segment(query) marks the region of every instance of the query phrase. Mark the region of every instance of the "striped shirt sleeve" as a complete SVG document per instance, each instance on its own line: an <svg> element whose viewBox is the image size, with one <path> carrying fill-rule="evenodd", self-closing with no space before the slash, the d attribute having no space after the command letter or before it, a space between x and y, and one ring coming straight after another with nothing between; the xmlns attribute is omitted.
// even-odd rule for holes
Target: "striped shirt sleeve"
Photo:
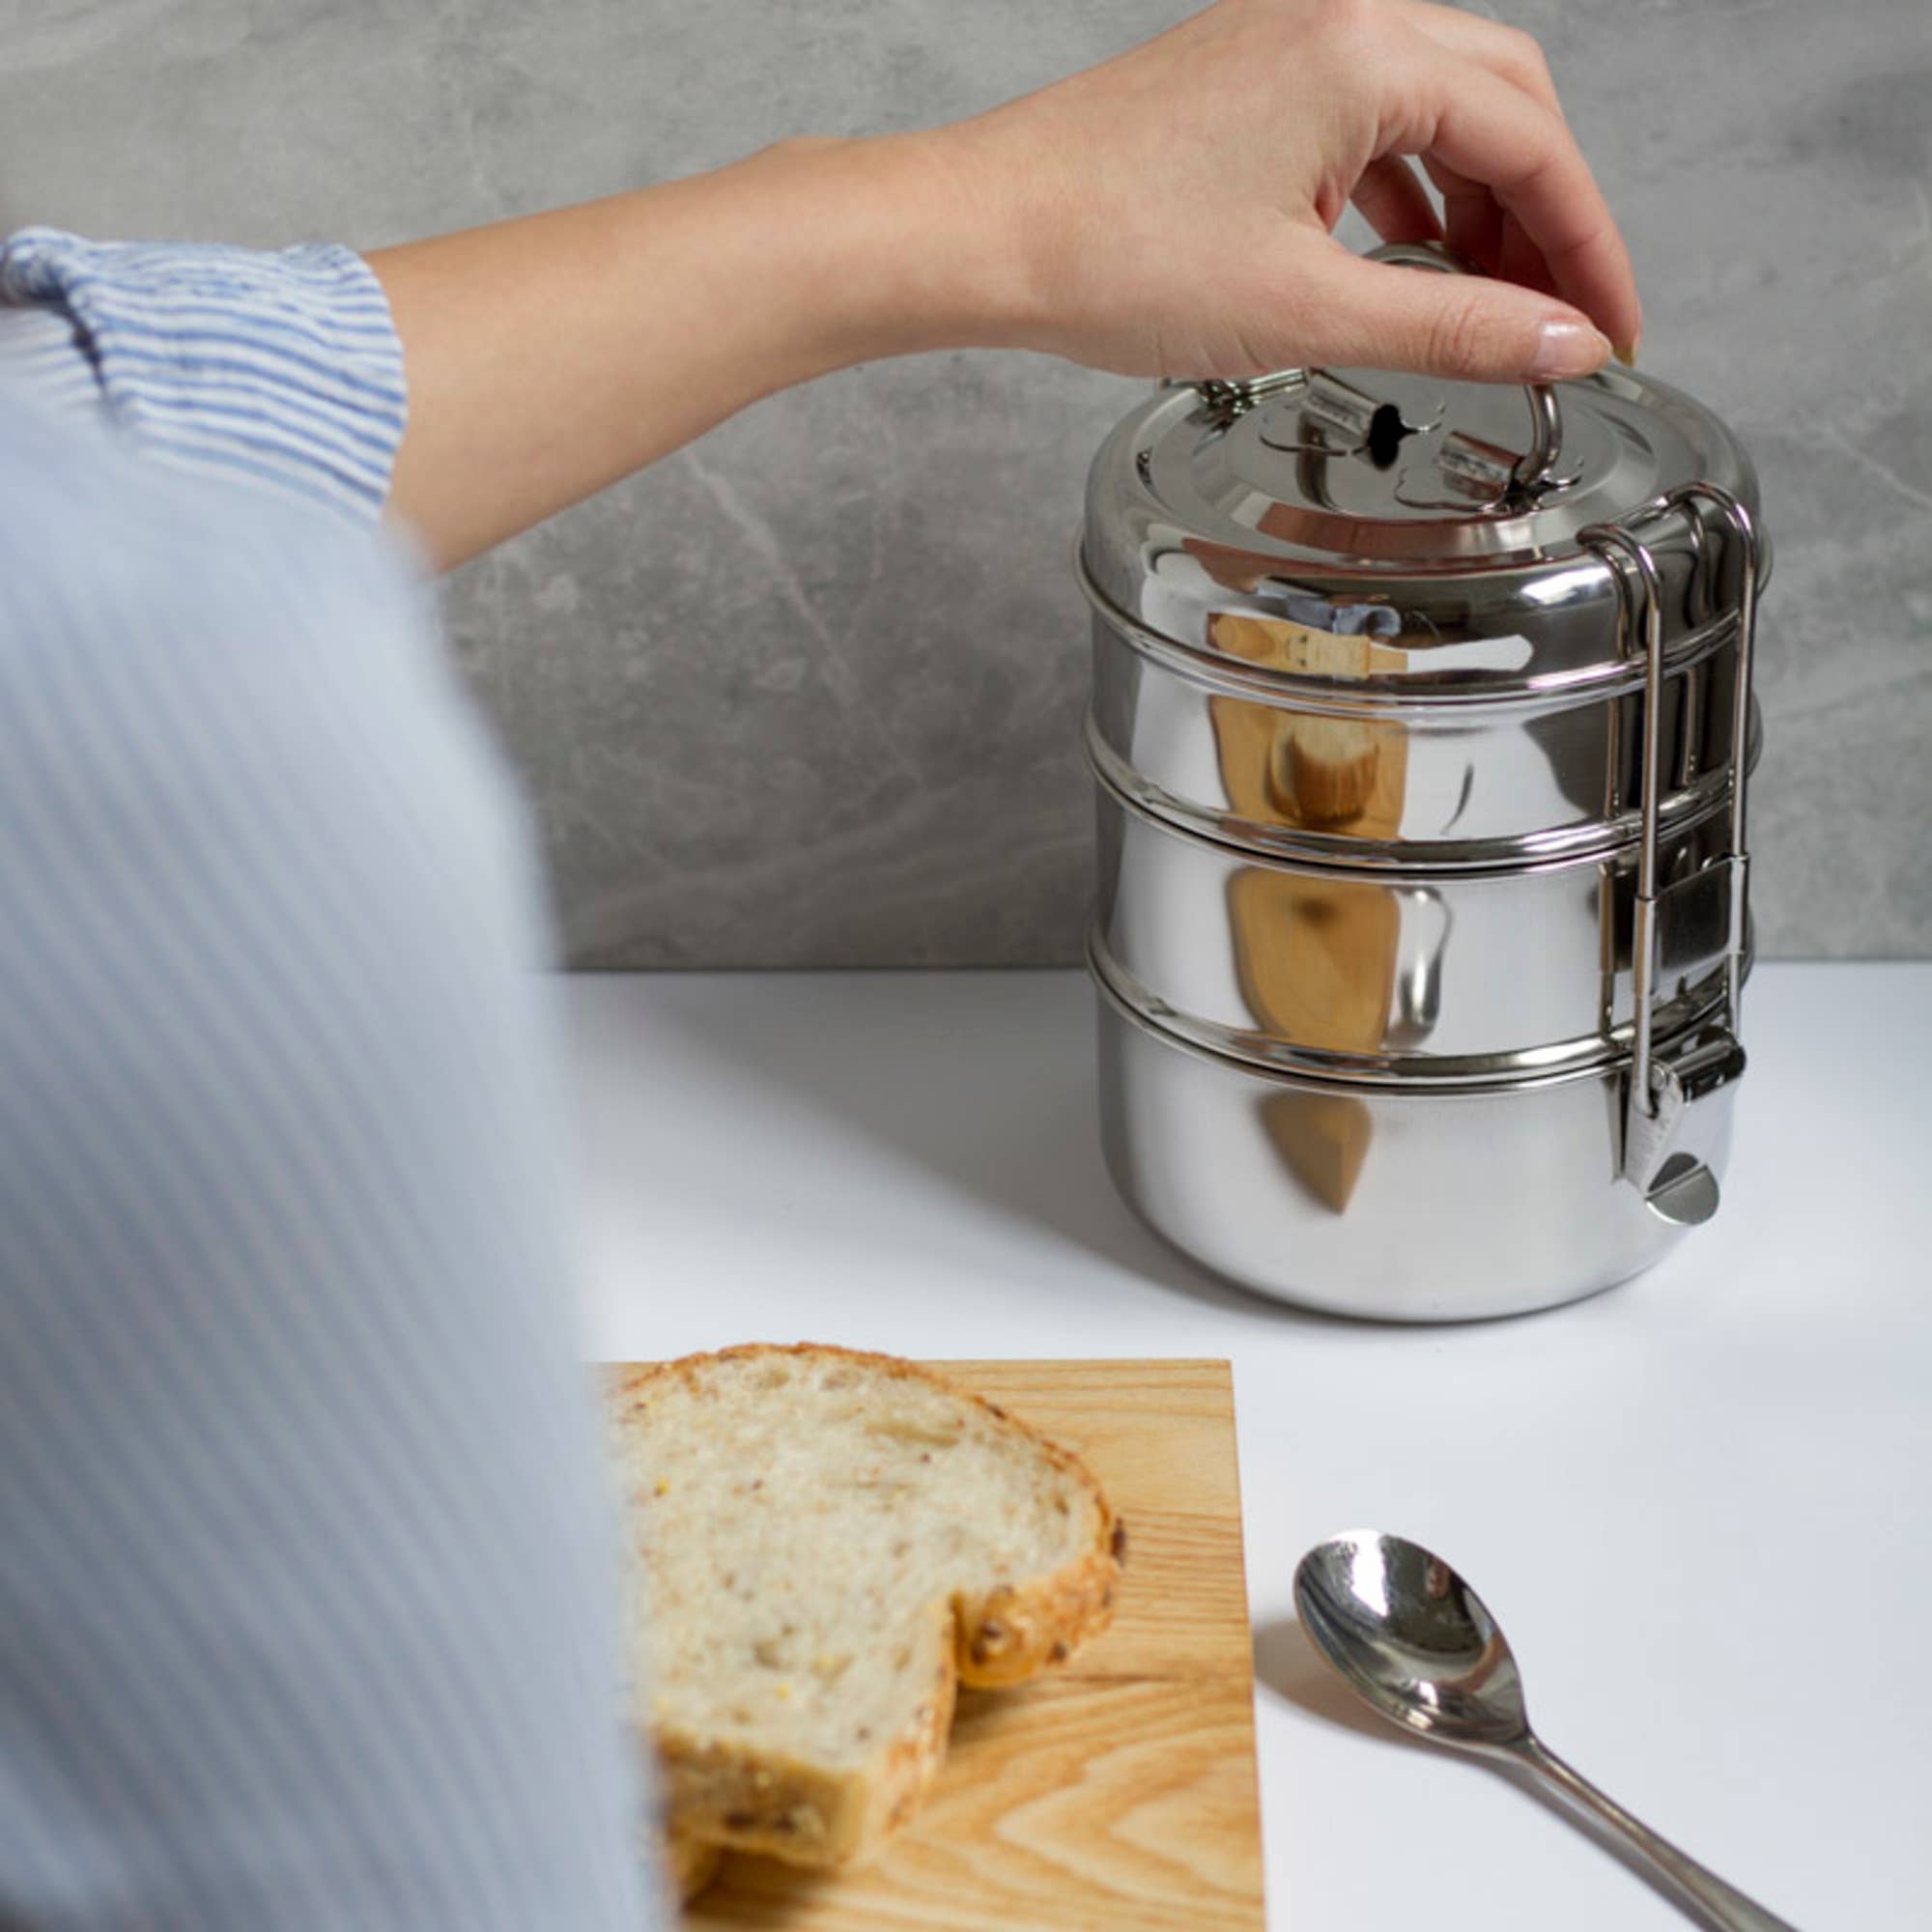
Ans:
<svg viewBox="0 0 1932 1932"><path fill-rule="evenodd" d="M172 476L0 387L0 1927L35 1932L639 1932L666 1923L637 1858L644 1772L620 1728L619 1574L594 1421L579 1355L541 896L526 825L397 561L370 535L212 479Z"/></svg>
<svg viewBox="0 0 1932 1932"><path fill-rule="evenodd" d="M91 242L46 227L30 227L0 242L0 368L48 409L100 414L146 454L178 469L223 473L366 524L382 511L407 414L403 357L383 290L365 262L348 248L315 243L266 253L223 245Z"/></svg>

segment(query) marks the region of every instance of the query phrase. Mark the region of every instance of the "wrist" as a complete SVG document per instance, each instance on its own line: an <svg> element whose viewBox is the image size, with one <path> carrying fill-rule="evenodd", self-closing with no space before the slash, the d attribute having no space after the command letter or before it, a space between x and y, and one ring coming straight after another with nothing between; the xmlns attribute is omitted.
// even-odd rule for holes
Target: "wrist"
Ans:
<svg viewBox="0 0 1932 1932"><path fill-rule="evenodd" d="M766 215L789 272L782 274L814 373L892 355L948 349L1018 345L1025 340L1028 298L1026 252L1018 243L1016 200L1006 192L969 124L923 132L845 139L803 138L781 142L738 165L762 173L770 204Z"/></svg>

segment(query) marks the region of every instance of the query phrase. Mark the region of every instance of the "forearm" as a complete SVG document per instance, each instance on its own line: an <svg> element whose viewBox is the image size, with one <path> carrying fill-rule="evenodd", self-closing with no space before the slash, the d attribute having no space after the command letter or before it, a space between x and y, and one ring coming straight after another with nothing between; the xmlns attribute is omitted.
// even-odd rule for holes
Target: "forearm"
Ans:
<svg viewBox="0 0 1932 1932"><path fill-rule="evenodd" d="M665 455L759 397L864 359L1000 337L1003 310L1017 300L989 225L973 218L970 185L950 179L944 149L926 136L781 144L710 175L376 253L368 260L387 293L405 355L411 415L394 472L389 510L448 567Z"/></svg>
<svg viewBox="0 0 1932 1932"><path fill-rule="evenodd" d="M876 140L785 143L709 176L375 255L403 343L412 409L390 503L444 565L464 558L663 455L759 396L860 360L938 346L1020 345L1135 375L1235 377L1306 361L1412 368L1449 379L1551 382L1589 374L1617 347L1634 354L1642 320L1625 248L1565 120L1541 52L1525 35L1425 0L1374 0L1339 10L1321 0L1228 0L1138 49L965 124ZM1332 226L1350 194L1387 240L1445 239L1487 275L1452 278L1364 263L1332 241ZM1409 160L1418 160L1445 197L1438 216Z"/></svg>

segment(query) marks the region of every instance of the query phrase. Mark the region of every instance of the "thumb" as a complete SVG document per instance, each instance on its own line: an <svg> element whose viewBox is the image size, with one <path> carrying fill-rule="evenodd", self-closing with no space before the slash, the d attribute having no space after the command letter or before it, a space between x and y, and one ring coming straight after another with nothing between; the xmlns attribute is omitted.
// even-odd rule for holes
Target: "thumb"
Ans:
<svg viewBox="0 0 1932 1932"><path fill-rule="evenodd" d="M1541 293L1484 276L1440 272L1371 262L1337 244L1302 282L1295 356L1300 361L1387 367L1452 379L1507 382L1550 382L1588 375L1611 357L1611 344L1581 312Z"/></svg>

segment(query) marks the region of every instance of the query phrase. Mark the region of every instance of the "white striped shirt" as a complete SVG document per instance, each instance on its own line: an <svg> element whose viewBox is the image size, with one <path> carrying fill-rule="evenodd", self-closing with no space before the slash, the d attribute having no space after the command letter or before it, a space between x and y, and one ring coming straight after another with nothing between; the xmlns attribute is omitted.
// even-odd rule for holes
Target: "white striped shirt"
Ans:
<svg viewBox="0 0 1932 1932"><path fill-rule="evenodd" d="M42 1932L636 1930L652 1917L635 1849L640 1781L619 1720L613 1574L598 1455L575 1341L539 893L526 825L429 633L420 585L370 531L403 422L402 358L374 277L348 252L105 246L32 229L0 248L0 1925Z"/></svg>
<svg viewBox="0 0 1932 1932"><path fill-rule="evenodd" d="M92 242L52 229L31 228L15 233L0 251L0 353L49 405L99 412L152 458L172 467L240 478L367 523L381 511L407 410L402 356L382 289L360 257L341 247L307 245L267 255L226 246Z"/></svg>

